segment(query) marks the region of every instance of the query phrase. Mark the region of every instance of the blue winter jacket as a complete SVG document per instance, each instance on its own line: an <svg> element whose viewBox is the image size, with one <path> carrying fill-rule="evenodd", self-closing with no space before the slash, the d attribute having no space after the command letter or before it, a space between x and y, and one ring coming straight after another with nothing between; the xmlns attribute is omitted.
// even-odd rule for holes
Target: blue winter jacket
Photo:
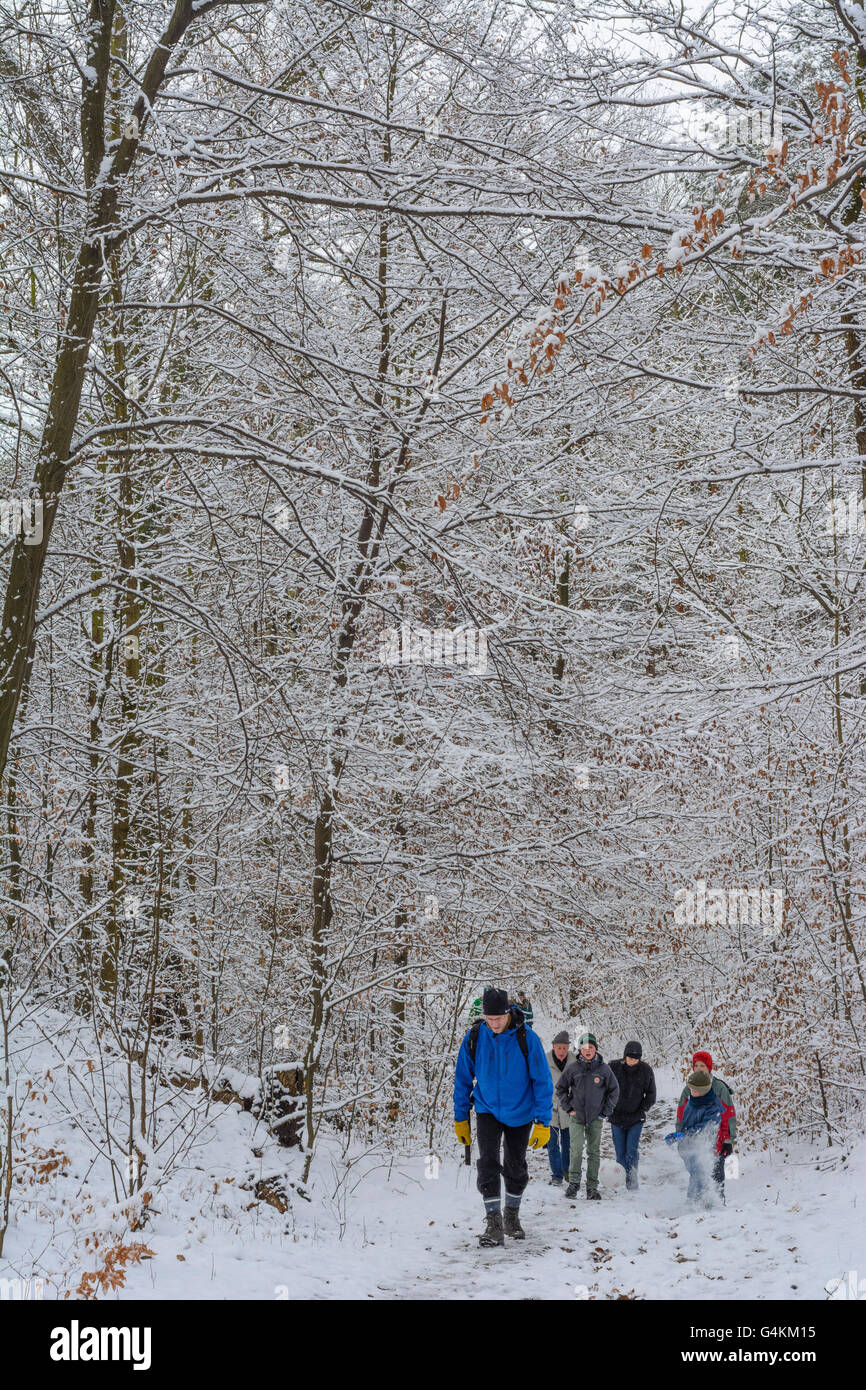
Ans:
<svg viewBox="0 0 866 1390"><path fill-rule="evenodd" d="M517 1036L517 1022L512 1014L512 1022L504 1032L497 1035L483 1022L479 1029L474 1069L469 1049L469 1033L465 1035L458 1054L454 1087L454 1118L460 1121L468 1119L474 1082L474 1105L477 1113L490 1113L506 1126L519 1126L533 1121L549 1125L552 1111L553 1085L549 1066L542 1042L534 1030L526 1029L528 1059L524 1058Z"/></svg>
<svg viewBox="0 0 866 1390"><path fill-rule="evenodd" d="M714 1136L725 1112L725 1108L715 1091L710 1090L706 1095L697 1097L691 1096L685 1106L680 1124L680 1130L686 1134L687 1138L694 1140L711 1124L714 1128Z"/></svg>

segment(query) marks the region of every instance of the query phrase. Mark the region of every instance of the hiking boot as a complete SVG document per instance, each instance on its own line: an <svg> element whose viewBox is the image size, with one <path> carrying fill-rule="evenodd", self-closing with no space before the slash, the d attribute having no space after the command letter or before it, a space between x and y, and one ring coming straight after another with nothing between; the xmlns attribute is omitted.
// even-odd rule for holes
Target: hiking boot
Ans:
<svg viewBox="0 0 866 1390"><path fill-rule="evenodd" d="M601 1200L601 1195L598 1189L591 1188L587 1188L586 1196L588 1200Z"/></svg>
<svg viewBox="0 0 866 1390"><path fill-rule="evenodd" d="M503 1246L505 1242L504 1238L503 1219L501 1212L494 1211L486 1213L486 1225L484 1233L479 1236L479 1243L481 1247L488 1247Z"/></svg>
<svg viewBox="0 0 866 1390"><path fill-rule="evenodd" d="M525 1239L525 1232L520 1223L519 1218L519 1209L516 1207L510 1207L506 1206L504 1213L504 1233L516 1239Z"/></svg>
<svg viewBox="0 0 866 1390"><path fill-rule="evenodd" d="M579 1183L577 1184L569 1182L565 1190L564 1194L566 1198L571 1199L575 1198L579 1191Z"/></svg>
<svg viewBox="0 0 866 1390"><path fill-rule="evenodd" d="M637 1171L634 1169L626 1170L626 1189L630 1191L635 1191L639 1189L639 1184Z"/></svg>
<svg viewBox="0 0 866 1390"><path fill-rule="evenodd" d="M563 1180L562 1177L551 1176L549 1181L549 1185L561 1185Z"/></svg>

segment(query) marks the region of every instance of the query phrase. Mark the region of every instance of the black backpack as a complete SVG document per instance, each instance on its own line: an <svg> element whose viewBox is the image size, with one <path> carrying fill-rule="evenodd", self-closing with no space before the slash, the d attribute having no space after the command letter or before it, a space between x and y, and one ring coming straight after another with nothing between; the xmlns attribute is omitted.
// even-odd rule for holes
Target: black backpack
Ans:
<svg viewBox="0 0 866 1390"><path fill-rule="evenodd" d="M510 1010L513 1016L520 1013L520 1020L516 1028L518 1043L527 1065L527 1071L531 1078L525 1022L522 1019L522 1012L516 1007ZM480 1019L472 1024L469 1030L468 1039L469 1052L474 1067L477 1049L478 1035L484 1020Z"/></svg>

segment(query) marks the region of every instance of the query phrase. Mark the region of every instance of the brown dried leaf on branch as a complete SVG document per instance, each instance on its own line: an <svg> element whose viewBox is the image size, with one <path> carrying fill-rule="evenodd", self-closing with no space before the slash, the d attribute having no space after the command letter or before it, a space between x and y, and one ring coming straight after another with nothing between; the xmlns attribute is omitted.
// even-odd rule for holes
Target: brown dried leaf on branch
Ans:
<svg viewBox="0 0 866 1390"><path fill-rule="evenodd" d="M104 1256L102 1268L95 1271L84 1273L75 1292L75 1297L84 1300L96 1299L124 1286L128 1267L139 1263L144 1259L153 1257L154 1252L141 1242L133 1242L127 1245L120 1243L108 1250ZM65 1295L66 1299L72 1296L71 1291L67 1290Z"/></svg>

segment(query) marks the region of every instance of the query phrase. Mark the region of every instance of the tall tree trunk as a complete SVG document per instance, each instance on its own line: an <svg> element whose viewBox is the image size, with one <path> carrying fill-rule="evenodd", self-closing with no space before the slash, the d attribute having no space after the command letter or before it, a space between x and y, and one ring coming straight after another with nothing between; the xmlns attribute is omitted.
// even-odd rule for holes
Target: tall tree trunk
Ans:
<svg viewBox="0 0 866 1390"><path fill-rule="evenodd" d="M90 211L74 270L65 327L62 332L31 491L42 507L42 533L37 544L25 544L23 535L15 538L0 630L0 784L4 778L11 740L36 630L36 619L42 578L80 412L81 398L99 305L101 287L106 260L122 239L120 224L120 190L131 168L174 50L194 18L216 7L216 0L178 0L164 32L152 50L132 112L133 123L112 154L107 174L102 169L106 158L105 113L115 15L115 0L90 0L87 61L84 68L81 125L83 161Z"/></svg>

